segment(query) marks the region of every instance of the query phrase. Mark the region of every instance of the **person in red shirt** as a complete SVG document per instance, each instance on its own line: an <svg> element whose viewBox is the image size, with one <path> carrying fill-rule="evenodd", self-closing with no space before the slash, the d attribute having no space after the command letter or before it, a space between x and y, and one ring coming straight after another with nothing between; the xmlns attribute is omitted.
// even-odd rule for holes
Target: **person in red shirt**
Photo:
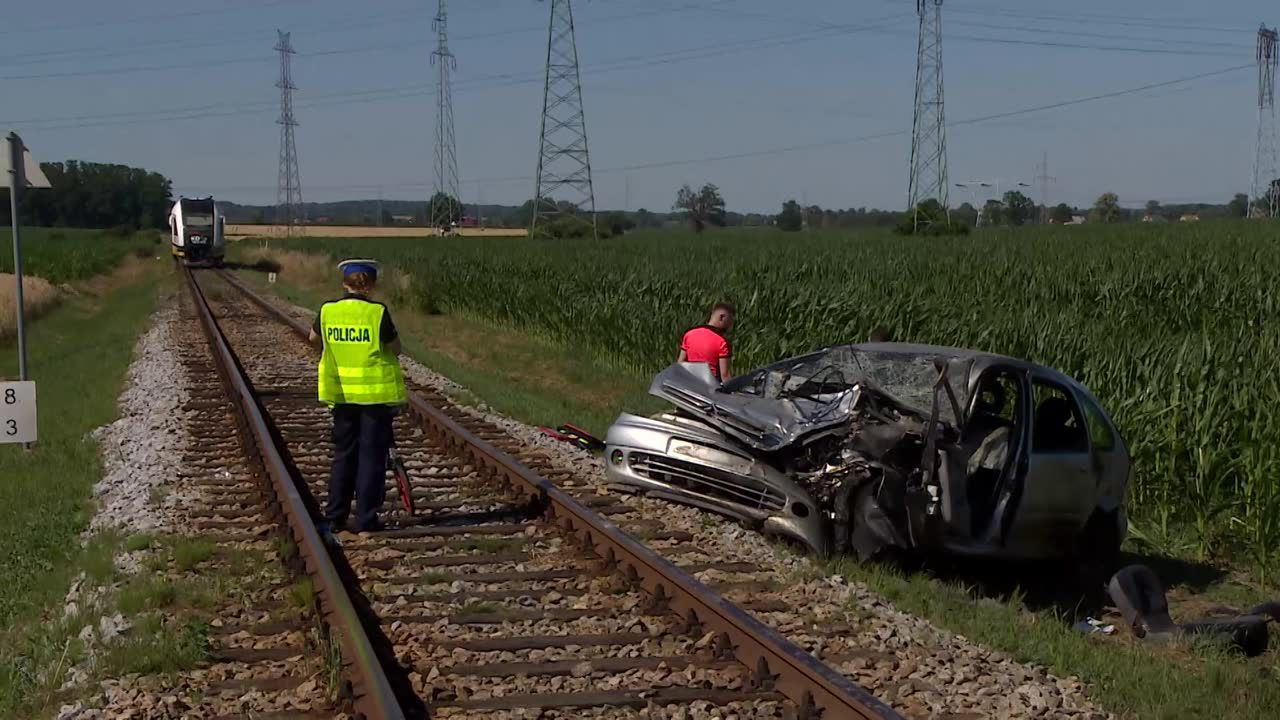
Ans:
<svg viewBox="0 0 1280 720"><path fill-rule="evenodd" d="M732 350L727 334L732 329L735 318L735 311L732 305L722 301L713 307L707 324L690 329L683 336L677 362L704 362L708 364L714 376L722 383L732 378L730 365Z"/></svg>

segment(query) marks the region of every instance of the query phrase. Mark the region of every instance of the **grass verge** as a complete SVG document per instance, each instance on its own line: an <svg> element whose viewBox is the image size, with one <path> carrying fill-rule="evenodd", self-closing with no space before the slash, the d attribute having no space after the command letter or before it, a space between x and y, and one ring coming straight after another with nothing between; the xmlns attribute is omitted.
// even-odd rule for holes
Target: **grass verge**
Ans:
<svg viewBox="0 0 1280 720"><path fill-rule="evenodd" d="M120 538L101 538L83 548L77 539L91 515L92 485L100 476L98 449L87 433L117 417L116 403L137 337L143 330L167 276L156 263L120 282L99 282L68 297L64 303L29 328L28 342L31 376L38 384L40 439L31 452L12 445L0 446L0 553L0 689L0 716L11 715L39 700L40 694L57 685L57 672L75 658L78 626L63 617L63 598L72 579L83 569L94 582L110 579L114 572L112 560ZM17 376L16 352L12 342L0 343L0 375Z"/></svg>
<svg viewBox="0 0 1280 720"><path fill-rule="evenodd" d="M1076 632L1063 619L1048 611L1030 612L1017 601L997 602L980 597L969 587L953 582L944 582L920 573L906 573L891 567L863 564L847 558L828 562L824 570L867 585L891 601L901 611L929 619L948 630L1007 653L1019 661L1044 665L1060 676L1076 675L1087 683L1090 695L1107 709L1127 718L1183 718L1204 717L1261 720L1274 717L1280 702L1280 662L1274 651L1258 659L1246 660L1205 642L1191 642L1158 649L1138 645L1128 637L1101 638Z"/></svg>

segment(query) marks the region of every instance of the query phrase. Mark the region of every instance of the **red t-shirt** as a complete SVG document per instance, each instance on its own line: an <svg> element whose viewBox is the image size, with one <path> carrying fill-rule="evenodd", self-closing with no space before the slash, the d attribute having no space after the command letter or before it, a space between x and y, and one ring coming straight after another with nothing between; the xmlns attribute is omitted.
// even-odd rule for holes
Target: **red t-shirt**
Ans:
<svg viewBox="0 0 1280 720"><path fill-rule="evenodd" d="M728 339L715 329L709 326L700 326L687 331L682 338L681 348L686 354L687 362L704 362L709 365L714 376L720 379L719 362L720 358L730 358L732 351Z"/></svg>

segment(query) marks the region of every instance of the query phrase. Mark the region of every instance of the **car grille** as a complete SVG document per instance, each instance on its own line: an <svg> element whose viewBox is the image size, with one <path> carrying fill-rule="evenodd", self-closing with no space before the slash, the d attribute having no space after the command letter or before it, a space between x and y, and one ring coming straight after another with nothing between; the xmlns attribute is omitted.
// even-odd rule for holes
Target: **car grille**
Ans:
<svg viewBox="0 0 1280 720"><path fill-rule="evenodd" d="M782 511L787 501L782 493L761 482L709 467L676 459L639 452L632 452L629 456L631 469L643 478L666 483L695 492L720 498L744 506L773 511Z"/></svg>

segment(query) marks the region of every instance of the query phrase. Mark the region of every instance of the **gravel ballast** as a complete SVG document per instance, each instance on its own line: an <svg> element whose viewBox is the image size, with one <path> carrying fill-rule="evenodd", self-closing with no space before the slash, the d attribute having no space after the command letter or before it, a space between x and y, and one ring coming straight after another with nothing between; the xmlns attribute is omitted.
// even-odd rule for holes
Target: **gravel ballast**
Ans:
<svg viewBox="0 0 1280 720"><path fill-rule="evenodd" d="M103 464L103 476L93 489L99 505L88 532L93 533L109 528L128 533L160 530L169 523L164 507L172 507L174 500L167 495L176 479L185 437L183 406L187 398L186 378L173 347L173 325L178 319L177 308L171 305L155 314L152 326L137 342L133 362L128 371L126 388L119 397L119 417L114 421L93 431L93 438L98 442ZM158 507L152 503L158 488L164 488L165 501Z"/></svg>

